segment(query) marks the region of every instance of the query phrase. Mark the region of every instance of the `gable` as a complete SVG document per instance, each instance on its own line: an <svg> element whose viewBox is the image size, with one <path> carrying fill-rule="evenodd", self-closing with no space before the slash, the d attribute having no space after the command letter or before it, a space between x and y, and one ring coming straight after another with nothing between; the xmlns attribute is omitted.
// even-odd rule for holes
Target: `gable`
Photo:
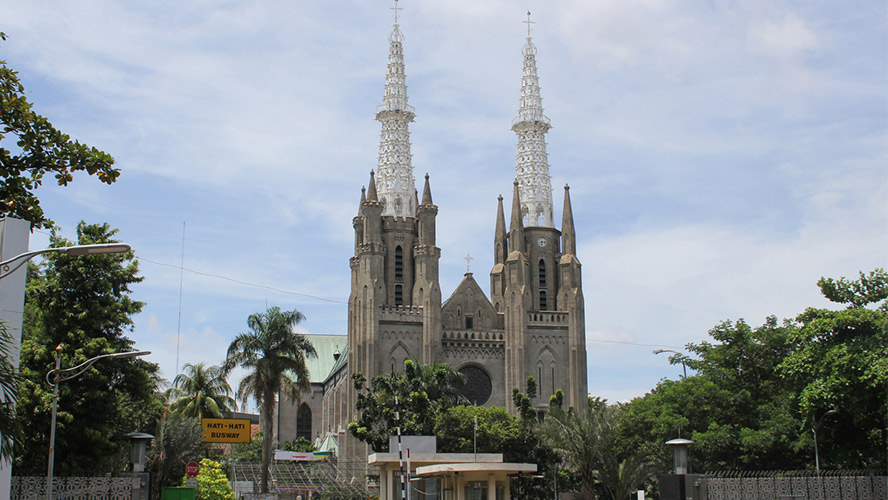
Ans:
<svg viewBox="0 0 888 500"><path fill-rule="evenodd" d="M492 304L484 292L473 278L471 273L467 273L464 278L453 293L442 306L442 321L444 328L453 329L488 329L496 327L497 314Z"/></svg>

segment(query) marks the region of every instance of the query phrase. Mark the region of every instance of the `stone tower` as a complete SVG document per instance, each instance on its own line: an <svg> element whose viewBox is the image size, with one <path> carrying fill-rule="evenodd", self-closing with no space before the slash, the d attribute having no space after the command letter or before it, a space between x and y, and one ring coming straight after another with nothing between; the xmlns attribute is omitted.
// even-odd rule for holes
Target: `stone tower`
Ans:
<svg viewBox="0 0 888 500"><path fill-rule="evenodd" d="M366 457L367 447L347 434L347 423L355 420L355 393L350 377L359 372L367 378L400 370L407 358L423 363L446 363L467 376L466 397L475 404L504 406L513 411L512 388L524 389L526 377L533 376L538 382L538 397L533 402L542 413L547 408L549 397L559 389L564 391L567 405L583 408L587 396L584 303L569 189L565 186L561 231L555 227L545 136L551 125L543 110L535 58L536 52L529 33L523 50L524 64L518 116L510 125L518 137L516 171L512 184L508 224L502 195L498 198L493 241L494 263L490 273L490 293L483 291L469 270L445 302L438 282L441 251L436 245L437 206L433 203L429 177L426 173L421 197L416 189L410 151L409 124L415 119L415 110L408 105L403 46L404 37L399 28L397 17L391 34L383 102L375 112L381 128L377 169L370 173L368 186L361 191L358 213L352 220L355 234L354 255L350 258L351 286L348 309L348 346L319 388L322 408L311 410L321 416L321 437L338 439L340 456Z"/></svg>

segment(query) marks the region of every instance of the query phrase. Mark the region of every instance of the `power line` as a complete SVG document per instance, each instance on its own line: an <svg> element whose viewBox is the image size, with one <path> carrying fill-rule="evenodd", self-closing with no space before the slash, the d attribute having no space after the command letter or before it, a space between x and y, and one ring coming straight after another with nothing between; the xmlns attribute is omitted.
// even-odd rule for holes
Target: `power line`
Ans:
<svg viewBox="0 0 888 500"><path fill-rule="evenodd" d="M193 274L220 279L238 284L271 290L285 294L312 298L320 301L338 304L349 304L345 301L325 298L305 293L291 291L263 284L244 281L220 275L198 271L177 265L169 264L148 259L140 256L139 260L162 266L183 270Z"/></svg>
<svg viewBox="0 0 888 500"><path fill-rule="evenodd" d="M183 270L194 274L228 281L237 284L270 290L285 294L310 298L329 303L348 305L347 301L325 298L305 293L282 289L268 285L240 280L226 276L198 271L177 265L160 262L145 258L140 256L139 260L166 267ZM651 344L627 341L615 340L598 339L590 337L585 337L586 342L619 344L643 347L668 348L679 349L685 348L682 346L678 346L662 344Z"/></svg>

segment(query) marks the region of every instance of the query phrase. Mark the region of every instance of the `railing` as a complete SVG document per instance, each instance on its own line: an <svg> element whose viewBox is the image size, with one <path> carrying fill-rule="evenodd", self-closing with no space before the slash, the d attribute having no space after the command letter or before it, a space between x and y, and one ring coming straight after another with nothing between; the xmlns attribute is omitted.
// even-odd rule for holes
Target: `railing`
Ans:
<svg viewBox="0 0 888 500"><path fill-rule="evenodd" d="M808 472L755 471L753 472L729 472L707 473L700 478L701 488L705 493L702 498L708 500L732 500L736 499L755 500L790 499L797 500L881 500L888 499L888 477L884 472L880 473L868 471L835 471L825 472L818 476Z"/></svg>
<svg viewBox="0 0 888 500"><path fill-rule="evenodd" d="M565 312L531 312L527 314L527 322L528 326L568 326L569 314Z"/></svg>
<svg viewBox="0 0 888 500"><path fill-rule="evenodd" d="M139 489L139 478L131 477L69 477L65 478L54 478L53 485L53 498L69 500L132 500L134 491ZM10 495L10 500L40 500L46 498L46 477L18 476L12 476Z"/></svg>

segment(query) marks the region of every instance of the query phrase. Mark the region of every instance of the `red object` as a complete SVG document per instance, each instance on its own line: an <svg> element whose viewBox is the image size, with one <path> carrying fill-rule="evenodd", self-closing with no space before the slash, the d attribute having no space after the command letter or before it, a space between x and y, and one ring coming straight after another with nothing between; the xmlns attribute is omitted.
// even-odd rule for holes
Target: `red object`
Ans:
<svg viewBox="0 0 888 500"><path fill-rule="evenodd" d="M199 473L200 467L198 463L191 461L186 464L185 469L186 476L189 478L196 478Z"/></svg>

